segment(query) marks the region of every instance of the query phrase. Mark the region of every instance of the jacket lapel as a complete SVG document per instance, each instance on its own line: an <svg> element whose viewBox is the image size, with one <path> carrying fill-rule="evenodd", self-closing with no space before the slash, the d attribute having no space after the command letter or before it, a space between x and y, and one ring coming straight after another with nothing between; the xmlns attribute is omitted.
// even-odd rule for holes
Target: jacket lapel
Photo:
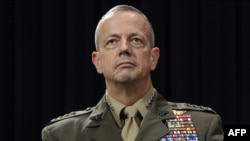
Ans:
<svg viewBox="0 0 250 141"><path fill-rule="evenodd" d="M156 141L161 139L161 138L166 136L169 132L169 130L167 126L166 119L174 118L175 116L167 102L163 97L158 94L157 94L149 110L149 111L144 120L140 130L136 139L136 141Z"/></svg>
<svg viewBox="0 0 250 141"><path fill-rule="evenodd" d="M97 141L111 141L113 140L118 141L122 141L121 135L119 130L120 130L118 126L116 124L111 112L110 111L108 106L105 101L105 97L103 97L91 114L89 119L89 123L86 129L88 133L92 140Z"/></svg>

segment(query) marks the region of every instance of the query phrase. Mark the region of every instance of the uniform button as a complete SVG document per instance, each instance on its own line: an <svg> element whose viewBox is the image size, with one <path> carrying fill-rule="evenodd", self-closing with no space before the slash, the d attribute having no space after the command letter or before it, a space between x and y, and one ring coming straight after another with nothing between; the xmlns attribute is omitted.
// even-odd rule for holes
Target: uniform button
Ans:
<svg viewBox="0 0 250 141"><path fill-rule="evenodd" d="M102 115L100 114L93 117L91 117L91 119L97 122L101 121L102 119Z"/></svg>
<svg viewBox="0 0 250 141"><path fill-rule="evenodd" d="M168 114L169 112L166 110L161 110L159 113L160 116L164 116Z"/></svg>
<svg viewBox="0 0 250 141"><path fill-rule="evenodd" d="M170 105L173 107L177 107L177 104L174 103Z"/></svg>
<svg viewBox="0 0 250 141"><path fill-rule="evenodd" d="M91 107L89 107L84 110L88 111L91 110Z"/></svg>
<svg viewBox="0 0 250 141"><path fill-rule="evenodd" d="M64 118L69 116L69 114L66 114L62 116Z"/></svg>

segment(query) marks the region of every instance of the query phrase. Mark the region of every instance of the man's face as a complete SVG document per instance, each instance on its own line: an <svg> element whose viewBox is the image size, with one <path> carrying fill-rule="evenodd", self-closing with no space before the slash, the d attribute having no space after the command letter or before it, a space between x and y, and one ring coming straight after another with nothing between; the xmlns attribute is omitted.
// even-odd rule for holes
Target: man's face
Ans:
<svg viewBox="0 0 250 141"><path fill-rule="evenodd" d="M98 39L99 51L92 53L92 60L97 69L98 72L103 74L106 80L120 83L124 83L139 80L143 80L150 76L150 71L155 69L159 56L159 49L155 47L153 49L151 46L149 32L149 27L148 23L145 18L137 13L133 12L115 12L106 17L102 22L99 29Z"/></svg>

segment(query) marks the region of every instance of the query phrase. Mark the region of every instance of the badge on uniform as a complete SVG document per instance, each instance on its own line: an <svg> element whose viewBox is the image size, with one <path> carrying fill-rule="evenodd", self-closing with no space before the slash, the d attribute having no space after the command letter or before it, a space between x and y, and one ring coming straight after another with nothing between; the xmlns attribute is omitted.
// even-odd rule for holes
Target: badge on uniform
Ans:
<svg viewBox="0 0 250 141"><path fill-rule="evenodd" d="M167 119L166 121L168 125L170 132L166 137L164 137L159 141L198 141L198 138L196 130L192 121L191 115L187 114L183 114L187 111L179 111L175 110L173 111L176 117L177 118L171 119Z"/></svg>

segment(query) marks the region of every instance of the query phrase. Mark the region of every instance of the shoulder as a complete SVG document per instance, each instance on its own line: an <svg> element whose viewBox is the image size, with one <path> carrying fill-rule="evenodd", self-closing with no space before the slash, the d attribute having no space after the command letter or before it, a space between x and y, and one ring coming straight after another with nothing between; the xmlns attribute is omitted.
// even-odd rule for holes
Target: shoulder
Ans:
<svg viewBox="0 0 250 141"><path fill-rule="evenodd" d="M185 103L180 103L168 102L171 107L173 112L175 116L184 115L189 115L191 119L191 116L193 121L196 125L204 125L204 123L209 123L218 121L218 123L221 119L220 115L214 110L213 109L209 107L201 106L193 104Z"/></svg>
<svg viewBox="0 0 250 141"><path fill-rule="evenodd" d="M93 110L93 108L91 107L89 107L84 110L73 111L71 112L58 117L54 118L47 123L47 125L48 125L61 121L68 119L69 119L82 116L90 114Z"/></svg>
<svg viewBox="0 0 250 141"><path fill-rule="evenodd" d="M173 119L168 120L170 126L176 126L171 124L176 123L183 125L185 127L192 127L192 131L195 131L200 140L207 140L205 139L211 140L216 137L219 140L223 139L223 134L222 121L220 115L215 112L212 108L193 104L185 103L180 103L168 102L169 105L172 109L176 119L172 120ZM186 120L185 121L185 122L182 121Z"/></svg>
<svg viewBox="0 0 250 141"><path fill-rule="evenodd" d="M172 108L174 110L183 110L190 111L205 112L210 113L217 114L212 108L199 105L192 104L186 103L180 103L172 102L168 102L168 103Z"/></svg>

